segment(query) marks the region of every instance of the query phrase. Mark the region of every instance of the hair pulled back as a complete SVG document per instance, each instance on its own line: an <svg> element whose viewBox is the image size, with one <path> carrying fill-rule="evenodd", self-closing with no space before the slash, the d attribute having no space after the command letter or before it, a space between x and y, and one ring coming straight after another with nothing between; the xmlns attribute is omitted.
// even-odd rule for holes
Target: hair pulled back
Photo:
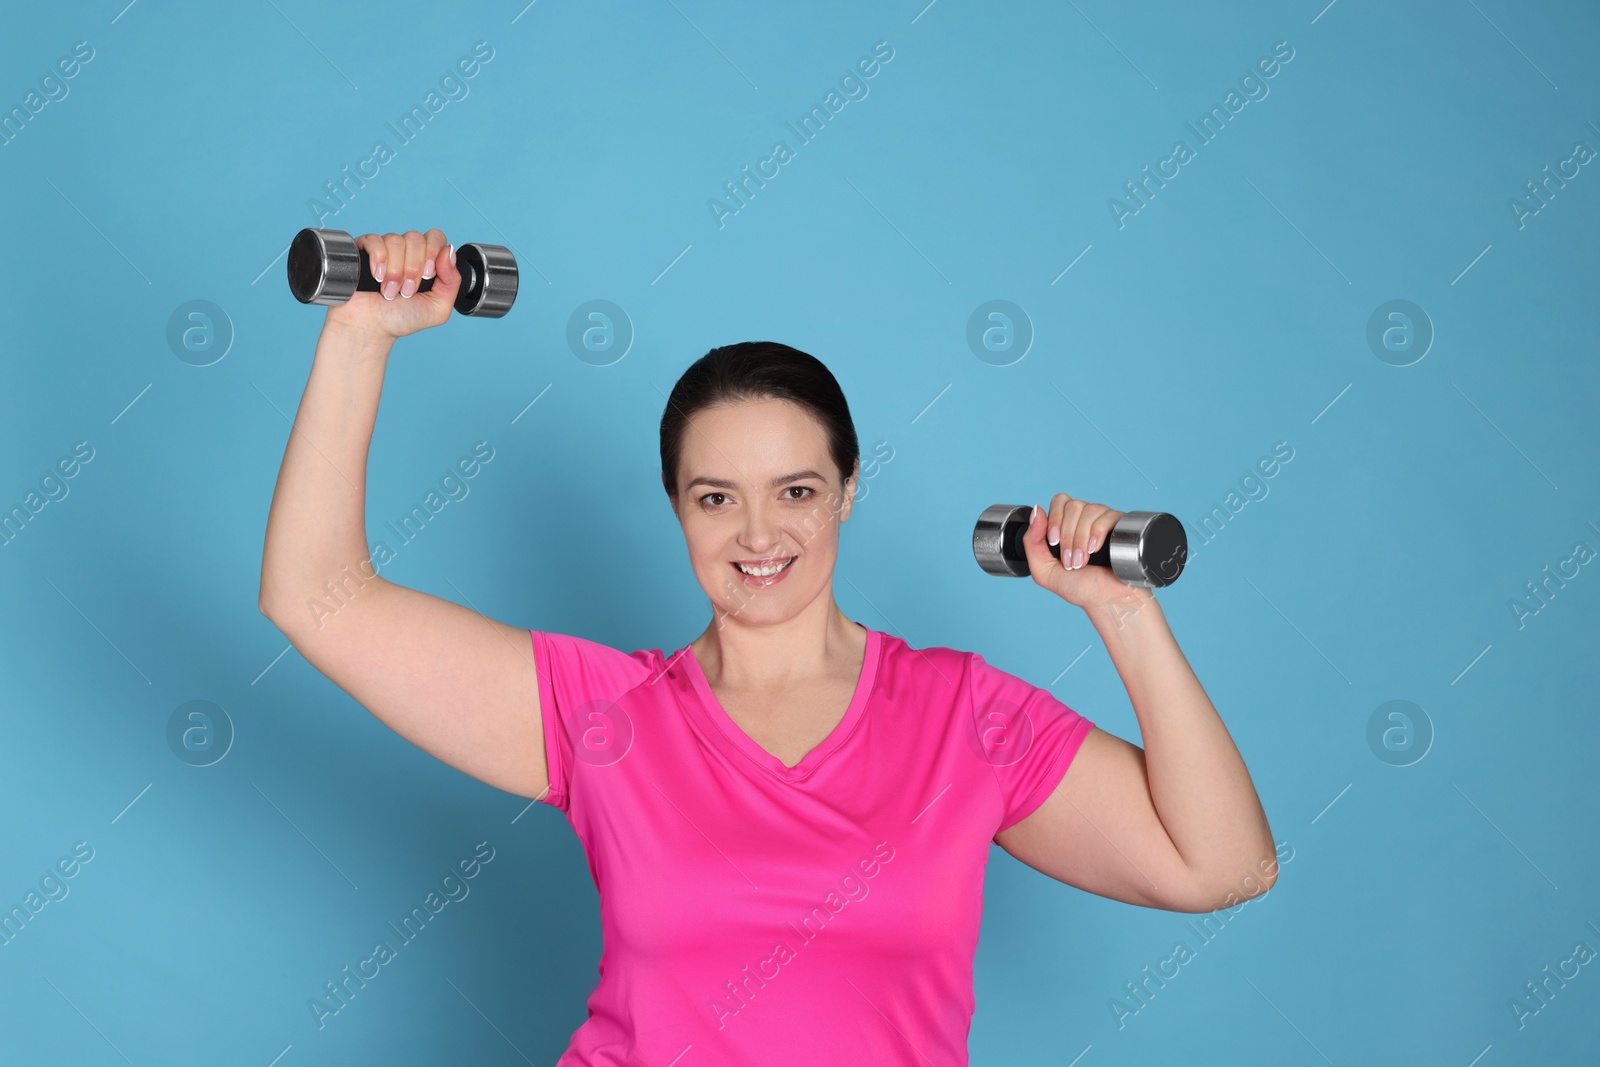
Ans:
<svg viewBox="0 0 1600 1067"><path fill-rule="evenodd" d="M776 341L740 342L712 349L689 366L673 387L660 424L660 444L663 486L676 508L678 501L677 478L683 442L691 417L703 409L721 404L763 399L779 399L795 403L809 412L825 429L830 455L844 480L854 471L859 455L858 439L846 400L834 375L816 357Z"/></svg>

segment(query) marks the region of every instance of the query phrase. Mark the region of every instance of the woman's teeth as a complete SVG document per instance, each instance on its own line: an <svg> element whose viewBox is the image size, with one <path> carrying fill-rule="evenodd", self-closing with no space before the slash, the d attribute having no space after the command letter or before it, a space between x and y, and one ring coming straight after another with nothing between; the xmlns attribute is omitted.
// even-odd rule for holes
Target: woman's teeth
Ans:
<svg viewBox="0 0 1600 1067"><path fill-rule="evenodd" d="M764 577L775 575L789 565L795 557L791 557L781 564L764 567L753 567L740 563L734 563L743 573L753 576Z"/></svg>

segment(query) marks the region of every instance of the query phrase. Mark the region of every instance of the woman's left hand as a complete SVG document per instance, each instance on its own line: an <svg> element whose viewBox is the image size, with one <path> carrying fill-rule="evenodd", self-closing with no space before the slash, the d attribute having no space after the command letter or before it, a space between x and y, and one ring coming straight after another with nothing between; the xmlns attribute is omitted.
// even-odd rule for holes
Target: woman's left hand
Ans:
<svg viewBox="0 0 1600 1067"><path fill-rule="evenodd" d="M1102 546L1111 530L1124 513L1099 504L1076 499L1065 493L1058 493L1052 499L1048 511L1035 508L1023 541L1033 581L1084 610L1139 594L1138 590L1119 579L1109 567L1087 565L1087 557ZM1060 560L1051 555L1046 539L1052 529L1059 529Z"/></svg>

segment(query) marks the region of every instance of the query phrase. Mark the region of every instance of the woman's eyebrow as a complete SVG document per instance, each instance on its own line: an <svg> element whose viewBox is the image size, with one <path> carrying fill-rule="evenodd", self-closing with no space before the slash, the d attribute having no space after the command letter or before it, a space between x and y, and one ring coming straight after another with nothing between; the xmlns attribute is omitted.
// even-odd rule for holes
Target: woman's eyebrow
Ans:
<svg viewBox="0 0 1600 1067"><path fill-rule="evenodd" d="M814 478L820 480L825 480L819 472L811 469L805 469L775 478L768 484L768 488L773 488L807 478ZM686 485L686 490L699 484L703 484L715 488L729 489L738 488L737 483L728 480L712 478L707 476L697 476Z"/></svg>

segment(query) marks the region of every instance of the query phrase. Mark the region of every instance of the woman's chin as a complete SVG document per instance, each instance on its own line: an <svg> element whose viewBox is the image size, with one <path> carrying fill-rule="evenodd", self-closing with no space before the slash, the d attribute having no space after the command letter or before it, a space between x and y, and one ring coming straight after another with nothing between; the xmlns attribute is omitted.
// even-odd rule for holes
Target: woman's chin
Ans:
<svg viewBox="0 0 1600 1067"><path fill-rule="evenodd" d="M784 622L794 617L802 603L789 591L788 587L767 593L739 588L732 597L725 594L712 599L719 624L738 622L746 625L763 626Z"/></svg>

